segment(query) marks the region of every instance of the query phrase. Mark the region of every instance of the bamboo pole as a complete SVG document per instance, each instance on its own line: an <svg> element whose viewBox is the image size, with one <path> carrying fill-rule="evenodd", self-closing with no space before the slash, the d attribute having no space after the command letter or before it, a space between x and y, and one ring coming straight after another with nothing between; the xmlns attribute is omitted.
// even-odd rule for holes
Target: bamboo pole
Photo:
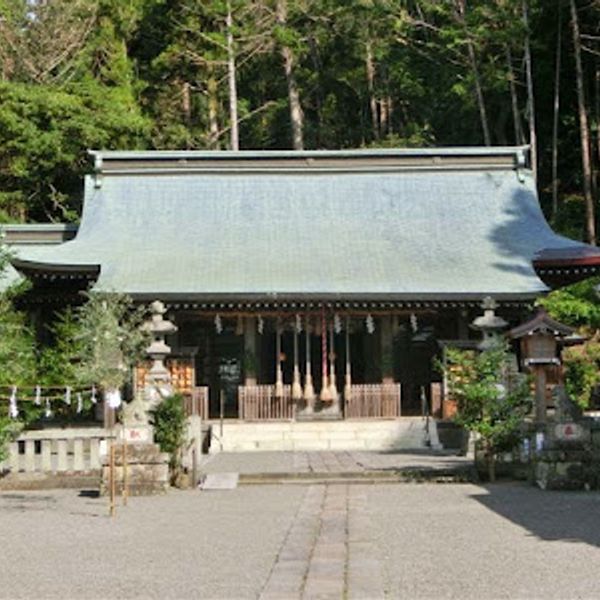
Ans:
<svg viewBox="0 0 600 600"><path fill-rule="evenodd" d="M128 488L129 483L128 480L129 473L128 472L128 454L127 441L124 436L122 447L122 462L123 476L122 499L123 505L127 507L129 493Z"/></svg>
<svg viewBox="0 0 600 600"><path fill-rule="evenodd" d="M114 442L112 439L109 452L109 498L110 502L109 509L109 513L110 517L115 517L116 513L115 499L116 493L115 462L115 447Z"/></svg>

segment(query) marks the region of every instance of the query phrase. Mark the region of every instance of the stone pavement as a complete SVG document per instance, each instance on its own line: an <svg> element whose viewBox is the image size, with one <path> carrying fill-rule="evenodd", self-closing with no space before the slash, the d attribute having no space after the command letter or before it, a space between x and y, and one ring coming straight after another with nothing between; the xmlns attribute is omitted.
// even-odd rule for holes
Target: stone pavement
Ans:
<svg viewBox="0 0 600 600"><path fill-rule="evenodd" d="M310 486L278 555L268 580L260 596L261 600L283 600L293 598L308 599L381 599L385 598L381 564L371 536L369 520L366 515L366 495L363 488L347 486Z"/></svg>
<svg viewBox="0 0 600 600"><path fill-rule="evenodd" d="M256 452L227 452L209 455L199 467L202 473L236 472L242 475L271 474L328 474L343 473L347 474L373 472L389 472L415 469L437 470L442 472L454 469L468 469L472 464L472 460L466 457L427 451L399 452L364 451L342 451L282 452L260 451Z"/></svg>
<svg viewBox="0 0 600 600"><path fill-rule="evenodd" d="M107 517L107 499L81 496L69 489L49 492L0 493L0 598L71 599L265 599L447 599L596 599L600 588L600 493L544 492L524 484L499 484L483 486L469 484L293 485L244 486L228 492L172 491L167 496L131 498L128 507L118 507L116 519Z"/></svg>

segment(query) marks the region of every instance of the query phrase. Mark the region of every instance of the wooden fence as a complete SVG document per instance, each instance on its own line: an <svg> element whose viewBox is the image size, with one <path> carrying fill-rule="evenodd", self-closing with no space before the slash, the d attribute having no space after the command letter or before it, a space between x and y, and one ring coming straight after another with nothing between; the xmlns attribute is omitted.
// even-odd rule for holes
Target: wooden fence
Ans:
<svg viewBox="0 0 600 600"><path fill-rule="evenodd" d="M200 416L203 420L207 420L209 417L209 389L207 386L193 387L190 394L184 394L184 407L186 416Z"/></svg>
<svg viewBox="0 0 600 600"><path fill-rule="evenodd" d="M13 473L24 472L28 473L41 472L49 473L74 472L87 472L101 470L101 442L111 437L110 431L102 428L75 428L73 429L55 429L26 431L21 434L18 439L9 445L9 458L0 465L0 470L8 470Z"/></svg>
<svg viewBox="0 0 600 600"><path fill-rule="evenodd" d="M291 386L287 385L283 386L283 396L280 398L275 397L275 386L271 385L257 385L253 386L240 386L238 390L239 418L243 420L292 420L295 416L295 403L292 399L291 394Z"/></svg>
<svg viewBox="0 0 600 600"><path fill-rule="evenodd" d="M346 398L344 412L346 418L392 418L399 417L401 413L401 384L395 383L390 384L353 384L351 388L352 392L350 398Z"/></svg>

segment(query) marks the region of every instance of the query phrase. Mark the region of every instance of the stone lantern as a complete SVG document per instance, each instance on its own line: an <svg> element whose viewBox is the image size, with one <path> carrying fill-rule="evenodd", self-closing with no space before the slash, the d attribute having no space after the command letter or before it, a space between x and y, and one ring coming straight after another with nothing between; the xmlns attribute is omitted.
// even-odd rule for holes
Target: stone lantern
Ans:
<svg viewBox="0 0 600 600"><path fill-rule="evenodd" d="M519 340L521 353L522 365L533 373L535 381L535 399L536 405L535 414L537 422L542 423L546 421L546 390L549 368L561 365L559 344L574 333L573 329L551 318L544 310L540 310L533 318L511 330L508 335L513 339Z"/></svg>
<svg viewBox="0 0 600 600"><path fill-rule="evenodd" d="M481 307L484 311L483 315L476 318L472 322L471 327L481 332L483 337L482 341L476 346L481 350L487 350L500 344L500 331L509 325L505 320L495 314L495 310L498 306L494 299L488 296L482 302Z"/></svg>
<svg viewBox="0 0 600 600"><path fill-rule="evenodd" d="M152 341L146 351L152 361L152 365L147 375L144 390L144 398L150 409L154 408L166 397L174 393L171 384L171 376L164 363L165 358L171 353L171 348L167 345L165 340L166 336L176 332L177 328L172 322L163 318L166 311L163 302L156 301L150 305L152 317L141 326L152 335Z"/></svg>

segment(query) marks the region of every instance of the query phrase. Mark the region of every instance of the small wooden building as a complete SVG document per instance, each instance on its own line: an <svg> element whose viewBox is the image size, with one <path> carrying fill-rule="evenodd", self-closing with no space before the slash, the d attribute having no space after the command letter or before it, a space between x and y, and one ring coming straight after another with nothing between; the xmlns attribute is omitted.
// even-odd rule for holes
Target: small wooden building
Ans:
<svg viewBox="0 0 600 600"><path fill-rule="evenodd" d="M552 286L598 273L600 251L554 234L542 215L527 158L527 147L288 152L92 152L96 168L85 180L85 198L81 223L74 239L57 244L17 243L13 266L34 283L30 298L42 314L75 299L80 289L126 292L139 302L163 301L179 331L169 342L174 350L170 363L176 386L187 394L204 416L218 416L221 398L226 416L244 419L284 419L323 414L360 418L393 417L430 411L440 416L441 388L433 360L440 350L436 340L465 340L476 335L467 326L480 311L481 300L489 295L498 303L497 313L514 326L527 314L534 299ZM144 369L139 366L137 384L143 383Z"/></svg>

